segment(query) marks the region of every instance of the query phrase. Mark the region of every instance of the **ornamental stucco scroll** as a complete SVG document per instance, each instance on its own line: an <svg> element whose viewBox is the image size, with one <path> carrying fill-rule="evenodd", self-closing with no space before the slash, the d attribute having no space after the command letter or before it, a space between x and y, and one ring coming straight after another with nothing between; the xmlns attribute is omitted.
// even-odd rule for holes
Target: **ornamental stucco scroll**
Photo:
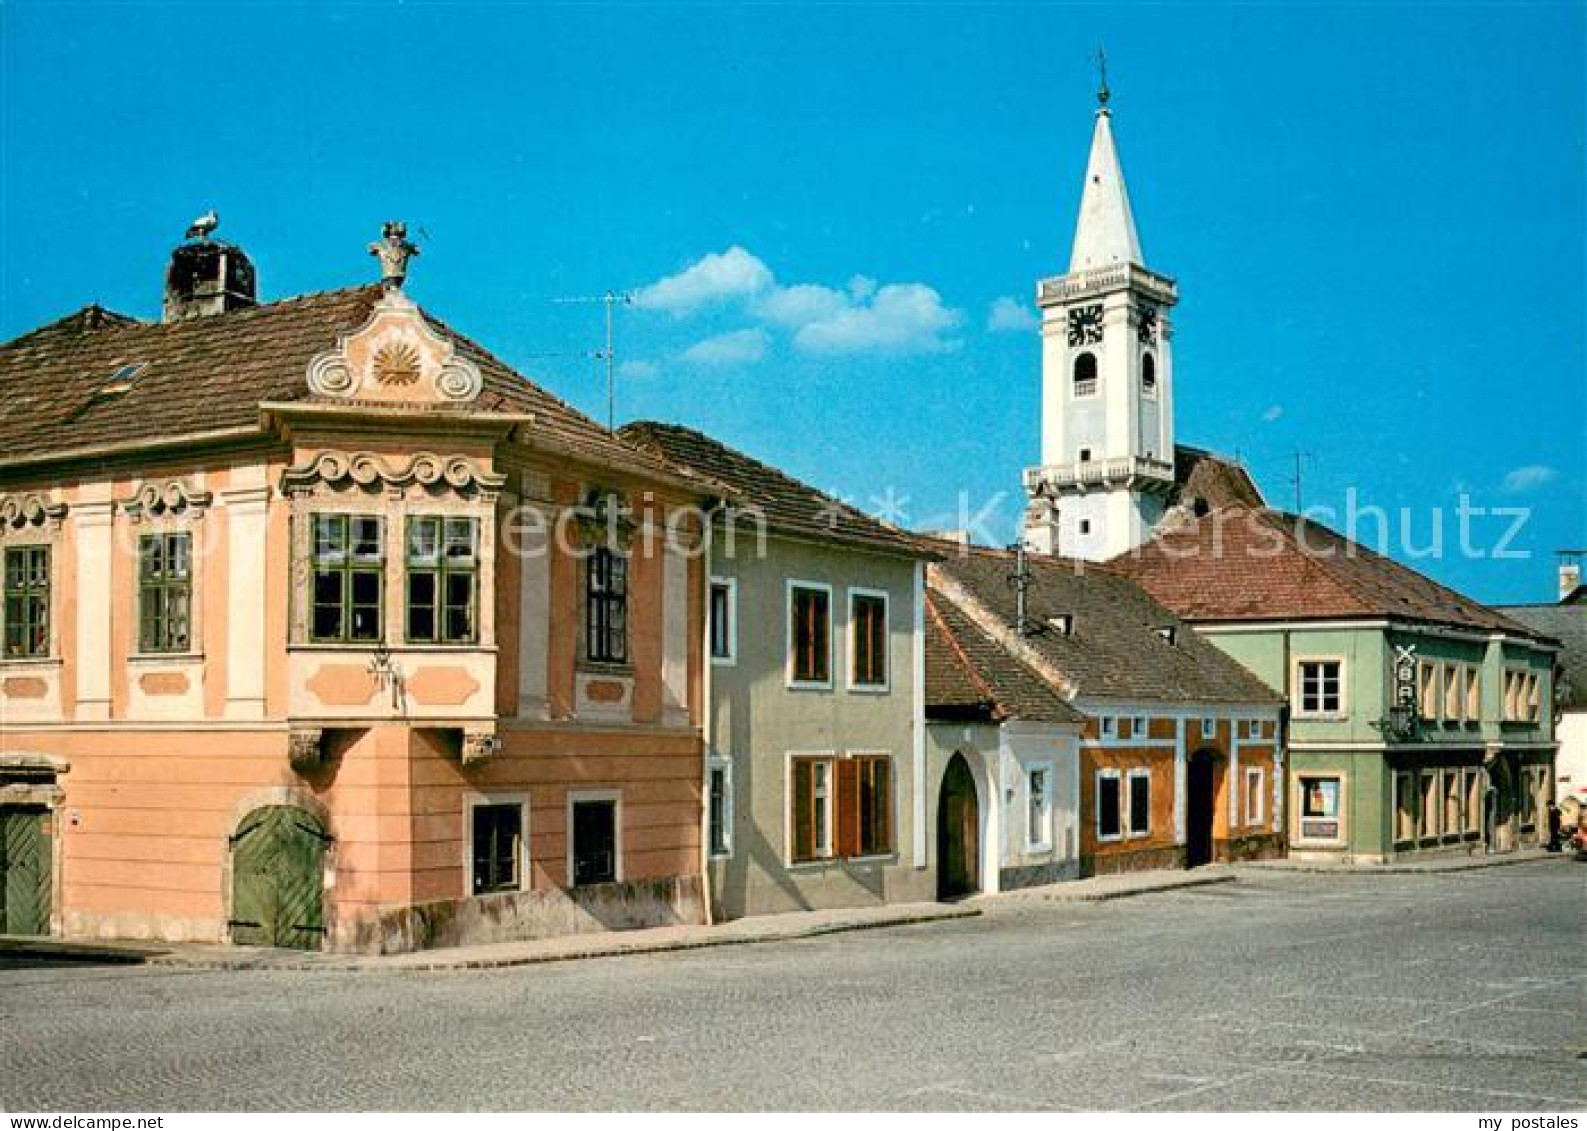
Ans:
<svg viewBox="0 0 1587 1131"><path fill-rule="evenodd" d="M399 290L392 289L383 295L362 328L340 338L335 348L313 357L306 370L309 389L316 396L390 404L467 404L477 398L484 384L478 365L458 354L453 342L430 326L417 306Z"/></svg>

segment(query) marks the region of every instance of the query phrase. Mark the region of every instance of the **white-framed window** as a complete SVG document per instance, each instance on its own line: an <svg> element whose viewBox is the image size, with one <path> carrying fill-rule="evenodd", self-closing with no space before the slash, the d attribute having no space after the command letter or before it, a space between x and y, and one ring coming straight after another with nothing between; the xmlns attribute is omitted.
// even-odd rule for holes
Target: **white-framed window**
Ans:
<svg viewBox="0 0 1587 1131"><path fill-rule="evenodd" d="M1297 840L1305 841L1340 842L1345 840L1344 810L1344 793L1346 785L1343 775L1331 773L1301 773L1294 778L1298 802L1296 808Z"/></svg>
<svg viewBox="0 0 1587 1131"><path fill-rule="evenodd" d="M1265 809L1264 770L1259 767L1248 767L1245 771L1245 823L1249 826L1260 826L1264 822Z"/></svg>
<svg viewBox="0 0 1587 1131"><path fill-rule="evenodd" d="M568 830L568 881L571 886L621 882L623 878L621 792L613 789L568 790L566 804L566 826Z"/></svg>
<svg viewBox="0 0 1587 1131"><path fill-rule="evenodd" d="M465 894L473 896L525 890L529 887L529 803L527 795L519 793L485 795L471 794L464 801L465 826L467 833L464 848Z"/></svg>
<svg viewBox="0 0 1587 1131"><path fill-rule="evenodd" d="M708 611L710 634L710 657L713 664L727 666L734 664L737 658L737 582L736 578L712 577L710 584L710 606Z"/></svg>
<svg viewBox="0 0 1587 1131"><path fill-rule="evenodd" d="M1100 842L1119 841L1123 836L1122 811L1123 807L1121 774L1117 769L1103 769L1096 772L1095 781L1095 819L1096 839Z"/></svg>
<svg viewBox="0 0 1587 1131"><path fill-rule="evenodd" d="M833 638L832 587L824 583L790 580L787 584L787 646L788 650L787 679L789 688L829 689L833 686L832 667Z"/></svg>
<svg viewBox="0 0 1587 1131"><path fill-rule="evenodd" d="M732 761L727 755L713 754L708 761L707 803L708 825L708 846L711 858L724 858L732 855L734 811Z"/></svg>
<svg viewBox="0 0 1587 1131"><path fill-rule="evenodd" d="M1101 734L1104 739L1117 737L1118 732L1118 721L1116 717L1108 715L1103 715L1100 720L1100 730Z"/></svg>
<svg viewBox="0 0 1587 1131"><path fill-rule="evenodd" d="M797 864L825 859L833 856L833 812L835 756L829 753L791 755L789 761L790 786L788 794L790 804L789 837L790 860Z"/></svg>
<svg viewBox="0 0 1587 1131"><path fill-rule="evenodd" d="M1151 775L1148 770L1136 769L1129 771L1127 780L1128 784L1127 824L1128 834L1131 838L1148 836L1151 831Z"/></svg>
<svg viewBox="0 0 1587 1131"><path fill-rule="evenodd" d="M1143 739L1148 738L1150 734L1149 727L1149 719L1145 716L1135 716L1132 725L1132 733L1138 739Z"/></svg>
<svg viewBox="0 0 1587 1131"><path fill-rule="evenodd" d="M1025 834L1025 848L1027 852L1044 852L1052 849L1052 767L1050 763L1025 766L1026 811Z"/></svg>
<svg viewBox="0 0 1587 1131"><path fill-rule="evenodd" d="M1212 717L1202 717L1200 721L1200 735L1203 740L1215 739L1217 730L1217 720Z"/></svg>
<svg viewBox="0 0 1587 1131"><path fill-rule="evenodd" d="M1344 659L1332 657L1297 658L1295 672L1296 694L1296 715L1314 717L1340 717L1345 713L1344 672Z"/></svg>
<svg viewBox="0 0 1587 1131"><path fill-rule="evenodd" d="M848 627L848 655L849 689L858 691L885 692L889 687L889 596L885 591L855 587L848 589L849 614Z"/></svg>

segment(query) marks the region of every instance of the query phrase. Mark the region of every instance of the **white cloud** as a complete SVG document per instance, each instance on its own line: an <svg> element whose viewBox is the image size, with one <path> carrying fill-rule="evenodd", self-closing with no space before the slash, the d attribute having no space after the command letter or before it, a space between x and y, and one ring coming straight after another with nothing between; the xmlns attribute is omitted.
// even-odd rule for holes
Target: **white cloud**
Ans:
<svg viewBox="0 0 1587 1131"><path fill-rule="evenodd" d="M937 291L921 282L883 285L864 275L854 274L841 288L809 283L781 285L764 261L737 244L724 252L705 255L677 274L652 283L636 294L636 305L684 318L712 305L729 305L764 327L732 331L697 343L683 353L683 359L702 364L736 364L758 360L766 354L772 340L767 328L791 333L794 347L802 352L828 355L868 353L936 353L956 349L962 343L947 336L964 322L960 312L945 305Z"/></svg>
<svg viewBox="0 0 1587 1131"><path fill-rule="evenodd" d="M1267 423L1271 423L1275 422L1283 416L1285 410L1282 405L1274 404L1268 407L1261 415L1261 419Z"/></svg>
<svg viewBox="0 0 1587 1131"><path fill-rule="evenodd" d="M777 287L759 297L752 305L753 313L770 323L791 329L796 329L809 323L834 315L848 304L848 297L841 292L816 284L800 284L786 287Z"/></svg>
<svg viewBox="0 0 1587 1131"><path fill-rule="evenodd" d="M645 379L653 377L659 372L658 365L649 361L636 359L619 362L618 372L621 377L632 379Z"/></svg>
<svg viewBox="0 0 1587 1131"><path fill-rule="evenodd" d="M761 360L765 355L770 343L770 338L766 331L756 328L749 328L719 334L696 343L683 352L681 356L684 361L698 365L723 366L752 363Z"/></svg>
<svg viewBox="0 0 1587 1131"><path fill-rule="evenodd" d="M962 323L962 314L943 305L940 294L922 283L882 285L869 299L856 302L824 318L801 326L794 338L795 347L804 352L824 354L883 353L941 353L958 347L959 343L944 336Z"/></svg>
<svg viewBox="0 0 1587 1131"><path fill-rule="evenodd" d="M1553 481L1557 476L1555 469L1544 465L1525 465L1514 469L1505 475L1502 484L1502 490L1509 493L1521 493L1541 487Z"/></svg>
<svg viewBox="0 0 1587 1131"><path fill-rule="evenodd" d="M735 245L724 252L707 254L676 274L657 281L641 289L635 297L636 304L642 308L662 310L681 318L707 305L731 299L751 296L773 286L773 273L761 260L740 246Z"/></svg>
<svg viewBox="0 0 1587 1131"><path fill-rule="evenodd" d="M1008 296L1003 296L994 300L990 307L987 320L987 331L992 332L1025 332L1033 330L1038 326L1038 319L1028 305Z"/></svg>

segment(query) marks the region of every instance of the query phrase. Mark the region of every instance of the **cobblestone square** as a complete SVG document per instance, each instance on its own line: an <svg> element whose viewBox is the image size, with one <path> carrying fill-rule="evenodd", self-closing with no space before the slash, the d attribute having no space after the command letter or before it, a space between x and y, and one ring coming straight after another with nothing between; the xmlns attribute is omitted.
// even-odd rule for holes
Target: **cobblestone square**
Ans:
<svg viewBox="0 0 1587 1131"><path fill-rule="evenodd" d="M0 1106L9 1110L368 1109L1047 1109L1560 1111L1587 1108L1582 868L1562 860L1456 874L1369 876L1245 872L1237 882L1090 905L988 900L983 917L788 942L495 970L418 973L206 972L144 967L19 964L0 970Z"/></svg>

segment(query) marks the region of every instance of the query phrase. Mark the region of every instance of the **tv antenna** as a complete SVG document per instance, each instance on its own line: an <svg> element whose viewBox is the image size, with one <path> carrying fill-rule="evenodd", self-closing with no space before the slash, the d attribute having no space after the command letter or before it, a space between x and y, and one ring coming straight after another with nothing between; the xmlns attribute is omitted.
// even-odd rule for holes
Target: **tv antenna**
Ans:
<svg viewBox="0 0 1587 1131"><path fill-rule="evenodd" d="M1301 514L1303 509L1303 463L1314 458L1312 453L1299 450L1293 452L1294 470L1288 481L1293 485L1295 502L1294 506L1296 515Z"/></svg>
<svg viewBox="0 0 1587 1131"><path fill-rule="evenodd" d="M557 298L551 301L558 304L603 304L605 309L605 348L596 352L594 356L605 361L607 383L608 431L615 431L615 373L614 310L619 305L632 305L635 297L631 292L608 290L600 295Z"/></svg>

